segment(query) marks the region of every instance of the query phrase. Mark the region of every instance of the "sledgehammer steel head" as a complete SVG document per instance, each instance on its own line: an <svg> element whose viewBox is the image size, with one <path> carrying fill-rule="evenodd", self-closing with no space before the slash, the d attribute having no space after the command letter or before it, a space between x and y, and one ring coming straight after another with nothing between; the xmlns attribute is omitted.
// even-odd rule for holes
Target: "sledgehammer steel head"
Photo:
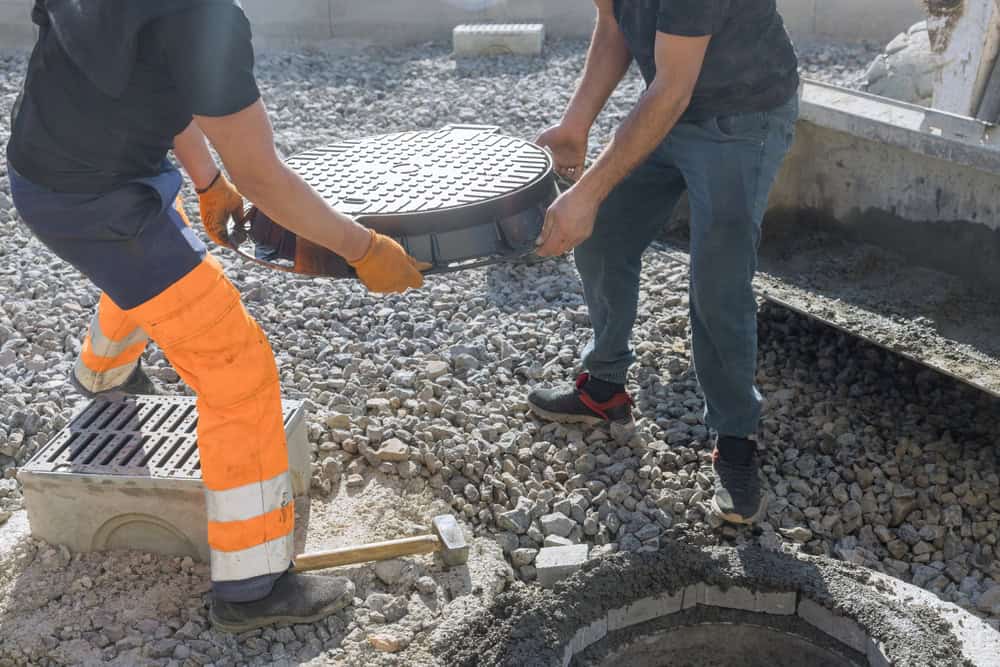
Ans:
<svg viewBox="0 0 1000 667"><path fill-rule="evenodd" d="M444 563L448 566L455 566L467 563L469 555L469 548L462 530L454 516L450 515L439 515L432 520L433 529L440 543L440 554Z"/></svg>

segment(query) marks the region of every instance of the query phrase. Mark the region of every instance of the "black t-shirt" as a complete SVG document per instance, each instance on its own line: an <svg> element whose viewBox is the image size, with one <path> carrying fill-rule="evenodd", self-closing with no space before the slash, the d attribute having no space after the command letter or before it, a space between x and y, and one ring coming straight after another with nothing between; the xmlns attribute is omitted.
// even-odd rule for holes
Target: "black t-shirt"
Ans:
<svg viewBox="0 0 1000 667"><path fill-rule="evenodd" d="M36 184L61 192L92 193L106 192L132 179L159 174L175 136L186 128L194 115L223 116L241 111L260 97L253 72L254 60L249 21L236 5L210 4L159 17L146 24L137 35L135 61L123 93L115 98L102 91L75 64L62 47L52 27L41 21L39 39L30 60L21 106L14 121L6 155L14 169Z"/></svg>
<svg viewBox="0 0 1000 667"><path fill-rule="evenodd" d="M799 86L797 57L774 0L614 0L615 17L623 31L630 51L648 85L656 78L655 41L657 32L681 36L712 36L692 99L682 120L695 120L717 115L771 110L791 98Z"/></svg>

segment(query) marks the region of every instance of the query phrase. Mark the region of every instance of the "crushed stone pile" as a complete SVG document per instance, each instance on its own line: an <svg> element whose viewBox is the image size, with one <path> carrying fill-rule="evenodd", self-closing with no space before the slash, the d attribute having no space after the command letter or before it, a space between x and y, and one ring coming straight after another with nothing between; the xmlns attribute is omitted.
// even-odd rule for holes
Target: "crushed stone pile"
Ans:
<svg viewBox="0 0 1000 667"><path fill-rule="evenodd" d="M0 536L17 536L0 554L0 664L136 664L169 665L301 664L430 665L435 630L446 617L483 606L513 581L536 582L535 558L546 545L587 544L592 559L611 552L653 552L669 537L700 545L757 545L827 555L911 581L994 622L1000 622L1000 479L997 466L1000 402L861 342L771 306L761 310L760 384L769 399L761 435L767 450L765 468L771 500L766 521L753 531L718 525L705 514L712 480L708 434L701 417L702 398L688 358L687 268L656 247L647 254L635 341L639 360L632 379L640 417L634 430L582 430L541 423L525 415L529 389L572 381L589 322L576 271L568 258L523 266L499 266L429 279L425 289L400 296L375 297L354 282L315 280L266 271L220 251L220 258L274 344L286 395L307 400L309 437L314 457L311 531L329 541L351 532L352 516L335 514L352 497L365 523L376 525L389 506L413 504L412 515L386 526L411 534L436 511L452 511L465 521L476 541L471 578L443 571L429 557L353 569L356 603L326 622L230 637L212 631L206 621L207 571L202 563L135 553L77 555L24 537L24 515L16 471L83 406L65 383L99 294L34 240L17 220L4 172L0 173ZM257 72L284 155L351 137L441 126L450 122L498 124L505 133L529 138L559 118L583 63L584 42L555 42L541 59L452 60L443 45L349 55L304 51L261 54ZM804 74L856 86L871 55L865 47L801 46ZM591 136L592 152L606 141L643 88L635 74L613 97ZM26 64L24 54L0 54L0 143L9 134L9 112ZM155 348L146 363L165 392L188 393Z"/></svg>

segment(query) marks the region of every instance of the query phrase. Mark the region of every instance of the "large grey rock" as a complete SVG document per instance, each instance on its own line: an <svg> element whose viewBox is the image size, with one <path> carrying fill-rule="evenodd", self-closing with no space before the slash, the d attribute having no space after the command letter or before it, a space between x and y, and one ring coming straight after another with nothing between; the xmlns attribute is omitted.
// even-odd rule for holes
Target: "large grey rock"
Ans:
<svg viewBox="0 0 1000 667"><path fill-rule="evenodd" d="M932 51L926 22L921 22L914 25L906 32L900 34L888 44L884 52L875 58L866 72L866 90L871 93L898 100L928 107L932 105L934 83L943 65L939 56Z"/></svg>

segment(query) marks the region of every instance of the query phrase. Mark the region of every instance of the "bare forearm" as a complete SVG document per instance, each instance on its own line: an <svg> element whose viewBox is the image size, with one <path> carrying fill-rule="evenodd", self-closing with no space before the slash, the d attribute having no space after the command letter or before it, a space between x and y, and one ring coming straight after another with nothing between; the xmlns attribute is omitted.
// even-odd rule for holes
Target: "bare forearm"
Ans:
<svg viewBox="0 0 1000 667"><path fill-rule="evenodd" d="M209 150L205 137L196 123L192 122L184 131L175 137L173 153L193 183L196 189L203 189L209 186L217 174L219 170Z"/></svg>
<svg viewBox="0 0 1000 667"><path fill-rule="evenodd" d="M244 110L225 118L197 117L199 126L215 147L223 161L232 180L241 193L272 219L283 227L308 240L332 250L349 261L357 260L365 254L372 239L368 231L349 217L335 210L297 175L280 160L274 148L272 130L263 104L259 101Z"/></svg>
<svg viewBox="0 0 1000 667"><path fill-rule="evenodd" d="M243 178L243 186L239 176L234 175L234 180L245 196L270 218L280 222L281 226L313 242L333 250L346 259L351 261L359 259L367 250L370 239L368 232L351 218L335 210L287 166L280 162L270 167L269 173Z"/></svg>
<svg viewBox="0 0 1000 667"><path fill-rule="evenodd" d="M582 77L580 82L563 117L563 124L584 133L588 131L627 71L631 60L623 34L612 17L600 16L594 31Z"/></svg>
<svg viewBox="0 0 1000 667"><path fill-rule="evenodd" d="M651 152L660 144L675 125L689 104L689 97L671 88L663 82L654 82L640 101L621 124L613 139L575 187L591 195L597 201L603 201L615 186L646 159Z"/></svg>

